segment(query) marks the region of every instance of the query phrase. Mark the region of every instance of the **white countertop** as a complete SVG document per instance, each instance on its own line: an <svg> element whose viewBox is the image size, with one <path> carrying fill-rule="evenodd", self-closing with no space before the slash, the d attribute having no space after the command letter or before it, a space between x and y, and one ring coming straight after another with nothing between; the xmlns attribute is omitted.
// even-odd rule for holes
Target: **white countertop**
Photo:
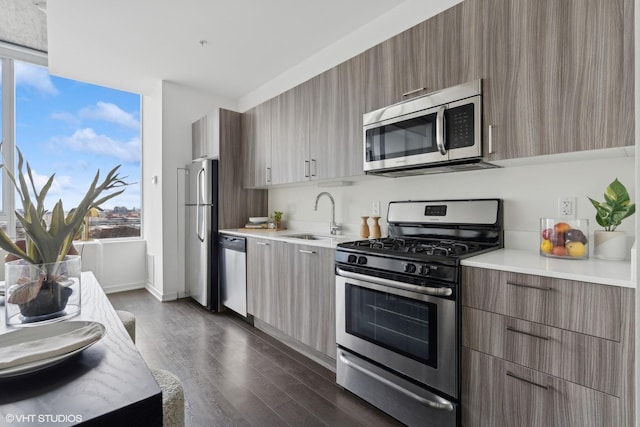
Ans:
<svg viewBox="0 0 640 427"><path fill-rule="evenodd" d="M636 281L631 276L631 263L627 261L609 261L592 258L585 260L557 259L542 256L537 252L526 250L502 249L462 260L462 265L483 268L564 279L631 288L636 288ZM338 243L358 240L362 238L352 235L339 235L333 236L327 233L309 233L299 230L286 230L276 231L264 229L251 230L243 229L225 229L218 232L238 236L284 241L290 243L324 247L329 248L335 248ZM309 234L325 238L320 240L295 239L292 235Z"/></svg>
<svg viewBox="0 0 640 427"><path fill-rule="evenodd" d="M631 263L627 261L609 261L592 258L585 260L557 259L542 256L537 252L525 250L502 249L462 260L462 265L468 266L550 277L571 280L590 282L600 284L632 288L636 288L636 281L631 276Z"/></svg>
<svg viewBox="0 0 640 427"><path fill-rule="evenodd" d="M335 248L338 243L352 241L361 239L360 237L352 235L331 235L327 233L307 232L299 230L284 230L276 231L269 229L224 229L218 231L220 233L239 236L284 241L289 243L323 247L330 248ZM315 240L310 240L290 237L303 234L309 234L314 236L321 237L321 239Z"/></svg>

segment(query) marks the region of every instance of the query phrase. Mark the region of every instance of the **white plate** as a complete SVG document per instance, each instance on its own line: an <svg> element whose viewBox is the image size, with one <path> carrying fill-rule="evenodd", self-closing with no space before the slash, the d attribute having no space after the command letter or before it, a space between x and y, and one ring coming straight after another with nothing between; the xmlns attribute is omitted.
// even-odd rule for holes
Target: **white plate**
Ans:
<svg viewBox="0 0 640 427"><path fill-rule="evenodd" d="M99 326L101 330L100 336L94 341L82 347L65 354L4 369L0 369L0 378L4 378L16 376L34 372L59 363L91 346L105 335L106 329L103 325L97 322L83 321L62 321L64 322L53 323L40 326L35 326L18 330L0 335L0 347L4 347L54 336L66 333L94 324Z"/></svg>
<svg viewBox="0 0 640 427"><path fill-rule="evenodd" d="M263 223L268 221L269 219L269 217L250 217L249 220L249 222L254 223Z"/></svg>

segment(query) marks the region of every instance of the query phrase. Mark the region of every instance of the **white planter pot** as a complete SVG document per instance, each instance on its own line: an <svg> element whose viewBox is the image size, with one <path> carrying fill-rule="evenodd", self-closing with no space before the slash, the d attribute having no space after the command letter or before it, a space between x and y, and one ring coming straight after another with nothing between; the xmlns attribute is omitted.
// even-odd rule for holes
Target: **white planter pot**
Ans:
<svg viewBox="0 0 640 427"><path fill-rule="evenodd" d="M626 234L621 231L608 231L598 230L594 232L594 255L598 258L608 260L625 260L627 257L627 241Z"/></svg>

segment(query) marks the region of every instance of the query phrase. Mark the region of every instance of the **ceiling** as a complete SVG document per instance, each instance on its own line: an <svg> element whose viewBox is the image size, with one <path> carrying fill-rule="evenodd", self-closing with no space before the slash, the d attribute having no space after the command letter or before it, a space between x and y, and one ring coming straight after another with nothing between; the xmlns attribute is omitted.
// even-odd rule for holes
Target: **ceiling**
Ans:
<svg viewBox="0 0 640 427"><path fill-rule="evenodd" d="M146 94L159 81L168 81L202 90L230 99L237 99L255 90L292 67L401 4L406 0L127 0L49 0L47 8L49 67L53 74Z"/></svg>

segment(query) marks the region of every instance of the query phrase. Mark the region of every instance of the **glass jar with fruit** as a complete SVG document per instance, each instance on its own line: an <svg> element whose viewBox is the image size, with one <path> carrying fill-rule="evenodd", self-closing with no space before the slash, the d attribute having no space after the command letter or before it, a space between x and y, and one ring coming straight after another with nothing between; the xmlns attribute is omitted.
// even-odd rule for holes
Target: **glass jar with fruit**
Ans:
<svg viewBox="0 0 640 427"><path fill-rule="evenodd" d="M549 257L568 259L587 259L589 251L588 240L588 219L578 219L574 220L542 218L540 221L540 254L544 256Z"/></svg>

